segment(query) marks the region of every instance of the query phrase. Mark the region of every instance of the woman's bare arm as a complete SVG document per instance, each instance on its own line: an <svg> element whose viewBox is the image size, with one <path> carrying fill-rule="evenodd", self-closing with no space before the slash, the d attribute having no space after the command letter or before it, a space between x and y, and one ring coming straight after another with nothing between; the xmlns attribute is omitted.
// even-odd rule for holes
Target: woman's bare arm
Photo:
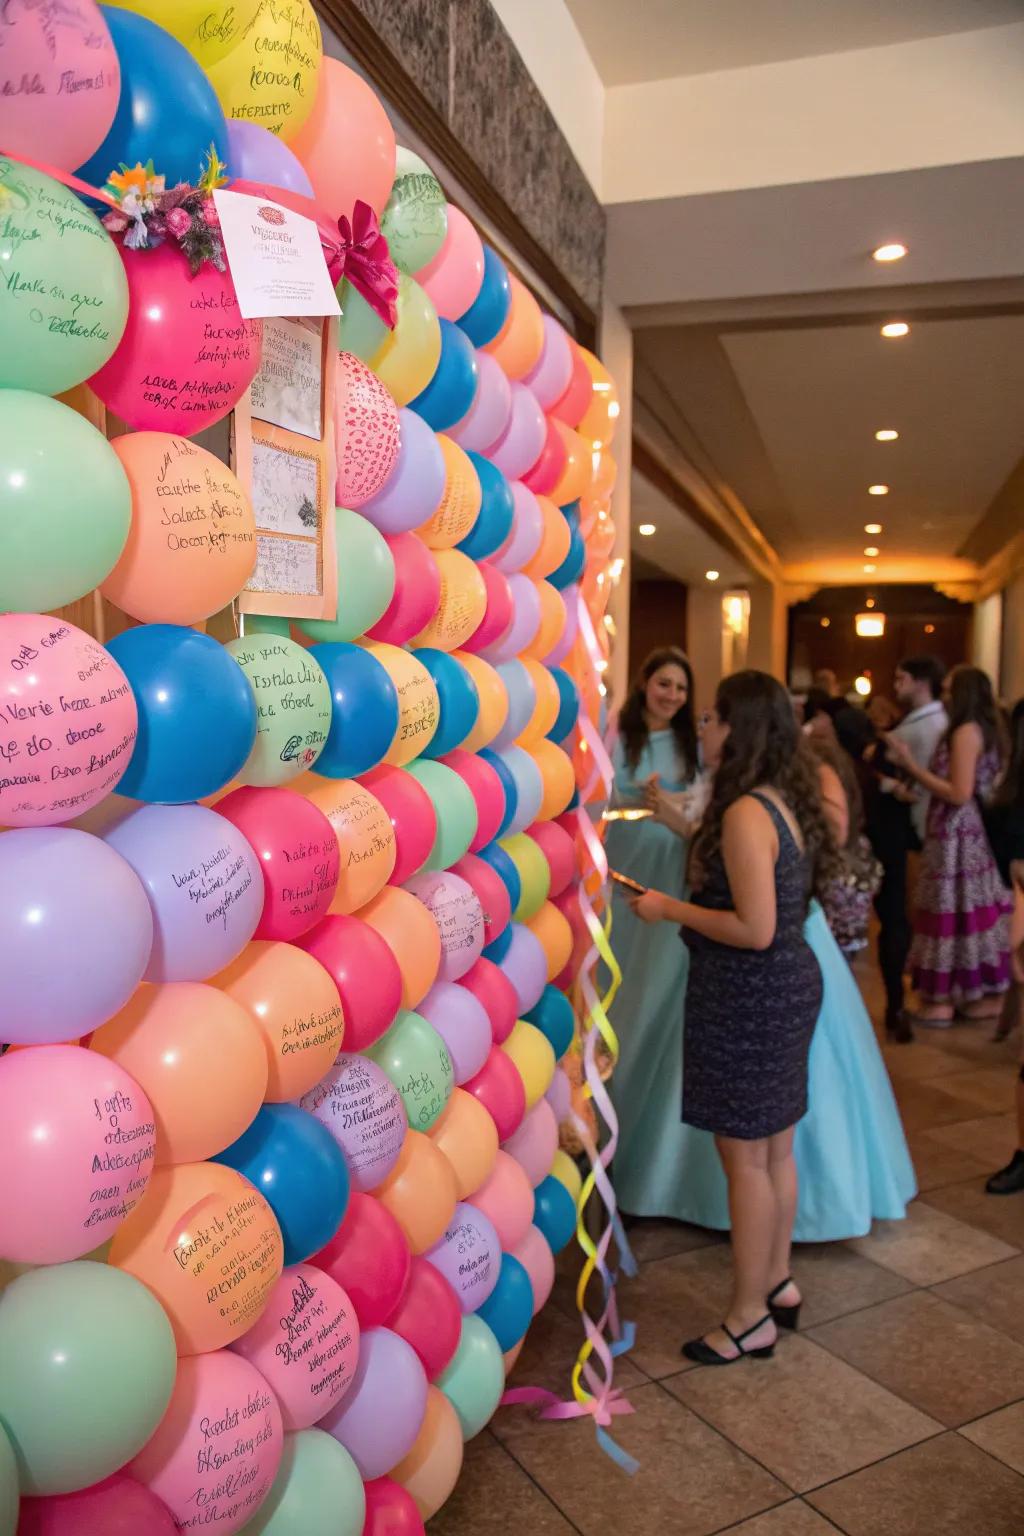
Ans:
<svg viewBox="0 0 1024 1536"><path fill-rule="evenodd" d="M822 801L822 808L837 846L841 849L845 848L849 837L849 810L846 794L838 774L830 764L823 762L819 764L819 779Z"/></svg>

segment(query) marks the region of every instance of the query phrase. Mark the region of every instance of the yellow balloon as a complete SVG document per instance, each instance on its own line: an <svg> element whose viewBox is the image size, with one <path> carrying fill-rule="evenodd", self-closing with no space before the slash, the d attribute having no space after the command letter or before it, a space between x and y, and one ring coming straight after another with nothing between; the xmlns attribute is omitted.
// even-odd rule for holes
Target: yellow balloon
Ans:
<svg viewBox="0 0 1024 1536"><path fill-rule="evenodd" d="M398 405L405 406L425 389L434 375L440 358L441 344L440 324L433 303L414 278L400 272L397 306L398 319L394 330L389 332L368 364L385 385Z"/></svg>
<svg viewBox="0 0 1024 1536"><path fill-rule="evenodd" d="M384 667L396 687L399 703L399 728L384 762L389 765L404 766L422 753L435 734L439 721L439 699L436 685L428 670L414 655L400 647L381 642L363 642L364 646Z"/></svg>
<svg viewBox="0 0 1024 1536"><path fill-rule="evenodd" d="M561 1147L556 1153L551 1170L551 1176L557 1179L566 1189L577 1204L582 1188L582 1176L576 1163Z"/></svg>
<svg viewBox="0 0 1024 1536"><path fill-rule="evenodd" d="M533 1025L524 1020L518 1020L502 1048L515 1065L524 1084L527 1111L533 1108L545 1094L553 1079L556 1064L552 1046L543 1033Z"/></svg>
<svg viewBox="0 0 1024 1536"><path fill-rule="evenodd" d="M445 488L440 504L430 519L414 531L431 550L451 549L469 534L480 512L482 501L482 490L479 478L465 450L444 434L436 434L445 464Z"/></svg>
<svg viewBox="0 0 1024 1536"><path fill-rule="evenodd" d="M425 628L411 643L415 646L429 646L449 653L462 646L472 635L483 620L487 599L486 588L477 564L458 549L442 549L434 552L441 579L440 601L436 613Z"/></svg>
<svg viewBox="0 0 1024 1536"><path fill-rule="evenodd" d="M465 751L476 752L490 744L502 729L508 714L508 693L504 682L495 667L477 655L463 650L457 650L452 653L467 671L476 687L479 698L479 712L473 729L461 745Z"/></svg>

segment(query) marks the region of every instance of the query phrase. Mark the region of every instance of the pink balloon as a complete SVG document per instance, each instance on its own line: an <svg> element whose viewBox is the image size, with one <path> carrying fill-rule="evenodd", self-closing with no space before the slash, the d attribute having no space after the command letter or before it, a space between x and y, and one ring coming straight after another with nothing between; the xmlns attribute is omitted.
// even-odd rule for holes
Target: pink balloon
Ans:
<svg viewBox="0 0 1024 1536"><path fill-rule="evenodd" d="M578 609L579 589L574 582L561 593L566 612L566 622L560 638L549 654L543 658L543 665L550 667L559 666L569 654L575 643L578 632Z"/></svg>
<svg viewBox="0 0 1024 1536"><path fill-rule="evenodd" d="M94 0L76 0L76 4L45 8L29 4L10 7L4 18L4 77L13 89L0 92L0 146L15 157L31 157L69 172L87 162L103 142L114 120L120 95L120 64L104 15Z"/></svg>
<svg viewBox="0 0 1024 1536"><path fill-rule="evenodd" d="M571 380L573 368L573 356L568 335L560 322L550 315L544 314L542 320L544 331L544 342L540 357L532 370L525 375L523 382L530 387L542 408L547 412L565 392Z"/></svg>
<svg viewBox="0 0 1024 1536"><path fill-rule="evenodd" d="M429 795L413 774L392 765L381 765L361 776L360 781L387 811L395 833L396 862L388 883L399 886L421 869L430 855L437 832L437 815Z"/></svg>
<svg viewBox="0 0 1024 1536"><path fill-rule="evenodd" d="M367 638L402 646L426 628L437 612L441 591L440 573L434 555L413 531L384 536L395 566L395 584L393 596L381 619L367 631Z"/></svg>
<svg viewBox="0 0 1024 1536"><path fill-rule="evenodd" d="M18 1536L137 1536L176 1536L179 1528L165 1505L148 1489L121 1470L99 1483L74 1493L48 1497L23 1497L20 1504L17 1529Z"/></svg>
<svg viewBox="0 0 1024 1536"><path fill-rule="evenodd" d="M146 1095L119 1065L78 1046L55 1045L14 1052L0 1058L0 1158L6 1174L0 1185L0 1249L7 1260L36 1265L60 1263L79 1258L109 1239L142 1196L152 1170L156 1135L152 1108Z"/></svg>
<svg viewBox="0 0 1024 1536"><path fill-rule="evenodd" d="M254 938L296 942L327 914L337 886L339 870L338 842L329 821L309 799L290 788L243 786L217 801L216 811L236 827L257 854L263 882L263 908Z"/></svg>
<svg viewBox="0 0 1024 1536"><path fill-rule="evenodd" d="M547 427L544 413L529 389L522 383L514 382L510 385L512 401L510 418L505 430L487 454L494 464L511 480L519 479L535 464L544 446Z"/></svg>
<svg viewBox="0 0 1024 1536"><path fill-rule="evenodd" d="M554 1077L545 1095L546 1099L551 1106L559 1125L568 1120L571 1110L571 1085L565 1070L560 1066L556 1066Z"/></svg>
<svg viewBox="0 0 1024 1536"><path fill-rule="evenodd" d="M476 349L477 373L477 390L472 404L466 415L448 431L447 435L465 449L485 453L497 443L508 426L512 408L511 387L507 376L495 358L488 353Z"/></svg>
<svg viewBox="0 0 1024 1536"><path fill-rule="evenodd" d="M339 356L335 395L335 434L337 461L336 505L352 509L359 508L382 489L393 469L399 452L399 424L398 409L389 391L367 365L351 353L341 352Z"/></svg>
<svg viewBox="0 0 1024 1536"><path fill-rule="evenodd" d="M550 1246L539 1229L531 1224L523 1238L511 1253L525 1268L530 1281L534 1299L533 1312L535 1317L549 1299L555 1281L555 1258Z"/></svg>
<svg viewBox="0 0 1024 1536"><path fill-rule="evenodd" d="M465 974L480 956L484 941L484 919L481 904L476 894L466 882L448 871L423 873L413 877L405 887L426 906L435 920L441 937L441 959L438 977L444 981L455 981Z"/></svg>
<svg viewBox="0 0 1024 1536"><path fill-rule="evenodd" d="M515 1159L525 1174L532 1188L536 1188L550 1173L559 1144L558 1123L550 1105L543 1097L527 1114L519 1128L503 1145L502 1149Z"/></svg>
<svg viewBox="0 0 1024 1536"><path fill-rule="evenodd" d="M430 1381L435 1380L451 1362L461 1339L462 1313L457 1296L446 1278L421 1255L412 1257L408 1284L399 1306L389 1319L389 1327L413 1347Z"/></svg>
<svg viewBox="0 0 1024 1536"><path fill-rule="evenodd" d="M483 1005L471 991L455 983L438 980L417 1007L417 1012L431 1023L444 1042L452 1062L455 1084L460 1085L476 1075L481 1069L489 1054L492 1042L489 1018Z"/></svg>
<svg viewBox="0 0 1024 1536"><path fill-rule="evenodd" d="M532 559L539 549L544 535L544 515L535 495L520 479L511 482L514 505L514 514L512 531L508 539L492 558L493 565L508 576L520 571Z"/></svg>
<svg viewBox="0 0 1024 1536"><path fill-rule="evenodd" d="M261 321L242 319L230 274L205 264L193 278L173 240L159 247L137 251L121 247L129 288L129 311L126 330L112 358L87 382L101 400L135 430L155 430L191 436L225 417L248 388L259 367L262 343Z"/></svg>
<svg viewBox="0 0 1024 1536"><path fill-rule="evenodd" d="M527 830L528 834L539 846L547 861L550 872L549 898L561 894L572 881L576 872L576 855L573 835L557 822L534 822Z"/></svg>
<svg viewBox="0 0 1024 1536"><path fill-rule="evenodd" d="M509 630L513 615L513 604L511 590L505 576L486 561L481 561L477 568L484 582L486 594L486 604L484 616L476 630L463 643L463 649L476 655L497 642Z"/></svg>
<svg viewBox="0 0 1024 1536"><path fill-rule="evenodd" d="M112 791L128 765L137 736L137 710L132 688L113 656L83 631L66 622L37 614L0 614L0 826L23 827L63 823L83 814Z"/></svg>
<svg viewBox="0 0 1024 1536"><path fill-rule="evenodd" d="M439 317L456 321L472 306L479 294L484 280L484 256L482 242L473 224L460 209L449 203L447 207L447 231L445 239L432 261L417 272L416 279L433 303Z"/></svg>
<svg viewBox="0 0 1024 1536"><path fill-rule="evenodd" d="M422 1425L427 1399L427 1378L416 1352L406 1340L387 1328L369 1328L362 1334L359 1362L354 1383L341 1404L320 1420L320 1427L333 1435L351 1454L364 1480L383 1476L409 1453Z"/></svg>
<svg viewBox="0 0 1024 1536"><path fill-rule="evenodd" d="M331 976L337 988L344 1016L344 1044L351 1051L362 1051L377 1040L391 1027L401 1003L402 979L397 960L385 940L366 922L354 915L331 914L297 941L298 945L316 958Z"/></svg>
<svg viewBox="0 0 1024 1536"><path fill-rule="evenodd" d="M309 1428L339 1403L352 1385L358 1360L360 1329L353 1305L343 1288L322 1270L307 1262L284 1269L270 1294L263 1312L246 1334L232 1344L231 1349L256 1367L279 1403L284 1430L291 1431Z"/></svg>
<svg viewBox="0 0 1024 1536"><path fill-rule="evenodd" d="M520 573L508 578L513 608L511 624L498 639L482 649L485 659L496 665L517 658L535 638L540 627L541 617L540 597L537 585L528 577Z"/></svg>
<svg viewBox="0 0 1024 1536"><path fill-rule="evenodd" d="M545 441L540 455L533 467L523 475L523 483L537 495L550 495L561 478L566 466L567 458L565 443L549 418L547 422Z"/></svg>
<svg viewBox="0 0 1024 1536"><path fill-rule="evenodd" d="M359 509L383 534L399 534L419 527L434 514L441 502L446 484L445 460L434 432L419 415L405 407L399 410L399 450L390 474L379 491Z"/></svg>
<svg viewBox="0 0 1024 1536"><path fill-rule="evenodd" d="M485 946L494 942L506 928L511 919L511 906L508 888L493 867L484 860L472 854L467 854L452 867L454 873L467 882L478 895L484 915L484 938Z"/></svg>
<svg viewBox="0 0 1024 1536"><path fill-rule="evenodd" d="M499 1046L494 1045L483 1069L464 1088L489 1110L501 1140L511 1136L525 1116L525 1091L522 1077L512 1060Z"/></svg>
<svg viewBox="0 0 1024 1536"><path fill-rule="evenodd" d="M505 796L500 778L492 766L477 754L457 748L439 760L459 775L470 789L476 805L478 820L477 831L470 845L469 853L476 853L496 837L506 810Z"/></svg>
<svg viewBox="0 0 1024 1536"><path fill-rule="evenodd" d="M486 1009L491 1026L492 1038L495 1045L501 1045L512 1032L518 1016L518 1001L512 984L497 964L482 956L461 979L461 985L474 993Z"/></svg>
<svg viewBox="0 0 1024 1536"><path fill-rule="evenodd" d="M408 1128L406 1112L398 1090L380 1067L363 1055L342 1053L319 1084L303 1096L298 1102L326 1127L342 1150L349 1173L352 1188L363 1193L371 1192L388 1176L398 1159Z"/></svg>
<svg viewBox="0 0 1024 1536"><path fill-rule="evenodd" d="M535 1202L532 1188L520 1165L505 1151L499 1149L492 1172L487 1180L473 1195L473 1205L490 1219L497 1233L503 1250L512 1251L525 1235L533 1219Z"/></svg>
<svg viewBox="0 0 1024 1536"><path fill-rule="evenodd" d="M190 1528L199 1514L203 1528L219 1536L234 1536L255 1514L270 1491L283 1451L282 1415L275 1395L256 1368L231 1350L221 1349L211 1353L180 1357L171 1400L159 1427L127 1469L168 1507L181 1529Z"/></svg>
<svg viewBox="0 0 1024 1536"><path fill-rule="evenodd" d="M473 1313L486 1301L493 1291L499 1278L502 1246L493 1222L475 1203L459 1202L451 1222L438 1242L423 1257L444 1276L455 1292L463 1313Z"/></svg>

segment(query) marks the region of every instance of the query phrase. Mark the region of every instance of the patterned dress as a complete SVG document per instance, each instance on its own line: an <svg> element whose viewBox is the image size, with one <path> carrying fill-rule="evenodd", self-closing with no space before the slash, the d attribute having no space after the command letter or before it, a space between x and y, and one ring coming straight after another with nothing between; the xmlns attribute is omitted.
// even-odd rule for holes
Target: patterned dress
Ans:
<svg viewBox="0 0 1024 1536"><path fill-rule="evenodd" d="M998 873L976 798L957 807L932 795L930 802L917 893L910 961L913 985L928 1002L974 1001L1005 992L1010 985L1009 922L1012 900ZM997 752L989 750L978 761L975 786L976 797L987 800L1001 771ZM943 741L932 760L931 772L948 779L950 764L949 746Z"/></svg>

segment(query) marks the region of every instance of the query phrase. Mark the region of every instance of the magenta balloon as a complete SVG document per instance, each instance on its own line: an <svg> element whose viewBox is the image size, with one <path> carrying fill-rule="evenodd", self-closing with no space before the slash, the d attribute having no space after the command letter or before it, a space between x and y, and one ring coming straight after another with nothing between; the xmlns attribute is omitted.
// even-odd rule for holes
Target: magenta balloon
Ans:
<svg viewBox="0 0 1024 1536"><path fill-rule="evenodd" d="M440 318L457 321L470 309L479 295L485 275L485 262L482 242L473 224L460 209L449 203L447 207L447 230L445 239L433 260L416 274L417 281L431 300Z"/></svg>
<svg viewBox="0 0 1024 1536"><path fill-rule="evenodd" d="M510 385L512 398L510 418L504 432L487 453L491 460L510 480L518 479L533 467L541 453L545 442L547 428L544 413L533 394L524 384L514 382Z"/></svg>
<svg viewBox="0 0 1024 1536"><path fill-rule="evenodd" d="M541 621L540 597L536 584L520 572L508 578L512 597L513 613L511 625L500 638L480 653L493 664L514 660L533 640L537 634Z"/></svg>
<svg viewBox="0 0 1024 1536"><path fill-rule="evenodd" d="M269 187L291 191L309 198L314 198L313 186L302 164L282 139L257 123L228 118L227 123L228 155L227 160L232 179L263 183Z"/></svg>
<svg viewBox="0 0 1024 1536"><path fill-rule="evenodd" d="M513 600L507 578L492 566L489 561L484 560L479 563L477 568L484 583L486 594L486 604L484 616L476 630L463 644L463 649L472 653L481 654L491 645L499 641L506 633L511 625L513 614Z"/></svg>
<svg viewBox="0 0 1024 1536"><path fill-rule="evenodd" d="M547 411L560 399L567 389L571 380L573 368L573 356L568 337L562 325L550 315L545 314L542 318L544 330L544 342L539 360L532 370L525 375L523 382L531 389L542 408Z"/></svg>
<svg viewBox="0 0 1024 1536"><path fill-rule="evenodd" d="M509 538L489 562L500 571L507 575L518 573L534 556L540 548L544 533L544 516L535 494L518 479L511 483L514 505L514 514L512 530Z"/></svg>
<svg viewBox="0 0 1024 1536"><path fill-rule="evenodd" d="M497 1232L490 1218L471 1203L460 1202L456 1206L451 1222L439 1241L424 1256L449 1283L457 1296L463 1312L467 1314L474 1312L488 1299L498 1282L501 1260L501 1247Z"/></svg>
<svg viewBox="0 0 1024 1536"><path fill-rule="evenodd" d="M150 1490L121 1470L103 1481L73 1493L46 1497L26 1497L21 1500L17 1530L19 1536L130 1536L176 1536L180 1528L165 1505Z"/></svg>
<svg viewBox="0 0 1024 1536"><path fill-rule="evenodd" d="M549 668L559 666L569 654L575 643L578 631L578 610L579 588L574 582L561 593L566 612L566 621L561 637L551 651L543 660L543 664Z"/></svg>
<svg viewBox="0 0 1024 1536"><path fill-rule="evenodd" d="M547 982L547 960L541 943L529 928L514 922L511 926L511 943L500 964L501 969L511 983L516 993L520 1016L536 1006Z"/></svg>
<svg viewBox="0 0 1024 1536"><path fill-rule="evenodd" d="M545 1095L546 1101L550 1104L559 1125L568 1119L571 1111L571 1083L563 1067L557 1066L551 1083Z"/></svg>
<svg viewBox="0 0 1024 1536"><path fill-rule="evenodd" d="M461 1085L477 1075L486 1061L492 1044L490 1021L484 1006L468 988L452 982L437 981L415 1010L431 1023L444 1042L452 1061L455 1085Z"/></svg>
<svg viewBox="0 0 1024 1536"><path fill-rule="evenodd" d="M330 1433L353 1457L364 1482L384 1475L409 1453L420 1430L426 1407L428 1384L424 1369L411 1344L387 1328L370 1328L361 1334L359 1360L353 1384L339 1406L320 1419L318 1427Z"/></svg>
<svg viewBox="0 0 1024 1536"><path fill-rule="evenodd" d="M502 1149L515 1159L526 1175L531 1187L536 1188L550 1173L559 1144L558 1123L551 1105L543 1097L530 1110L516 1131L502 1145Z"/></svg>
<svg viewBox="0 0 1024 1536"><path fill-rule="evenodd" d="M170 806L153 804L139 807L104 834L104 841L127 861L146 888L153 917L153 946L144 979L156 982L203 981L229 964L251 939L262 913L264 890L261 868L254 850L234 824L213 810L197 804Z"/></svg>
<svg viewBox="0 0 1024 1536"><path fill-rule="evenodd" d="M448 435L463 448L486 454L499 440L509 424L512 407L511 384L499 363L490 354L476 350L478 384L476 396L467 414L448 431Z"/></svg>
<svg viewBox="0 0 1024 1536"><path fill-rule="evenodd" d="M91 834L68 828L13 829L0 836L0 975L4 980L0 1011L0 1040L14 1044L40 1045L69 1041L97 1028L126 1003L145 973L153 940L153 921L145 890L135 872L115 850Z"/></svg>
<svg viewBox="0 0 1024 1536"><path fill-rule="evenodd" d="M343 1152L353 1189L367 1194L382 1183L397 1162L409 1126L401 1095L381 1067L363 1055L342 1053L321 1081L299 1100L299 1104L326 1127Z"/></svg>
<svg viewBox="0 0 1024 1536"><path fill-rule="evenodd" d="M435 433L419 415L405 407L399 411L399 451L393 469L379 492L360 507L360 513L385 534L398 534L419 527L431 517L440 504L445 489L446 477L445 461Z"/></svg>

